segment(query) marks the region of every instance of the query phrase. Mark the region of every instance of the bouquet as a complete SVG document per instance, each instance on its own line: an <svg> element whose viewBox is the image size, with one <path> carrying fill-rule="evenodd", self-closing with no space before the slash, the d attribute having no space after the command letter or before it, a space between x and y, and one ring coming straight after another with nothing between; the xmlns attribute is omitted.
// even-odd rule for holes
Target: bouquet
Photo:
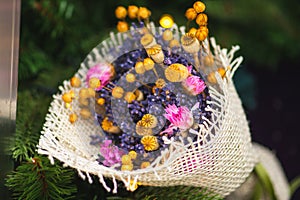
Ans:
<svg viewBox="0 0 300 200"><path fill-rule="evenodd" d="M90 52L75 75L69 80L64 81L59 94L54 95L38 146L38 152L47 155L53 163L55 157L66 165L75 168L83 179L87 178L92 184L91 174L98 176L99 180L107 191L117 192L117 180L122 181L128 190L135 191L139 185L158 186L191 185L206 189L224 197L237 189L247 178L259 160L251 141L248 123L239 97L232 81L233 74L242 62L242 57L234 58L234 53L240 48L236 45L229 51L220 47L213 38L208 38L207 16L204 12L206 6L201 2L196 2L192 8L187 9L186 16L189 21L195 20L199 27L195 28L178 27L169 15L162 16L159 27L155 27L154 23L148 21L151 13L147 8L131 6L127 9L121 6L116 9L116 17L120 20L117 26L119 33L113 33ZM132 19L138 18L138 22L129 27L125 20L126 16ZM108 187L104 177L112 178L113 188Z"/></svg>

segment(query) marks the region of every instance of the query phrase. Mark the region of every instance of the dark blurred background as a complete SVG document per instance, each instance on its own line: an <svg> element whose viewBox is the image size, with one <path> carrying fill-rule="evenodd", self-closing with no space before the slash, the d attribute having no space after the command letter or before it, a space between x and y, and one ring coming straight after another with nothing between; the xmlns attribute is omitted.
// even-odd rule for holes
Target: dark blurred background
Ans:
<svg viewBox="0 0 300 200"><path fill-rule="evenodd" d="M244 104L249 119L253 140L268 147L274 151L282 163L284 169L290 181L300 174L300 143L299 118L300 108L299 103L300 45L300 3L295 0L286 1L282 0L206 0L207 12L209 19L210 36L214 36L222 47L229 48L233 45L239 44L241 49L236 56L242 55L244 59L242 66L236 73L235 82ZM130 0L108 1L86 0L24 0L22 4L19 79L19 103L24 104L28 101L36 102L40 109L27 112L38 112L39 117L35 123L37 133L41 127L52 94L57 92L57 87L66 79L70 78L77 70L81 62L93 47L107 37L110 31L115 31L117 20L114 16L114 9L120 4L126 6L132 4L148 7L152 12L151 20L158 22L160 16L166 13L171 14L179 25L186 25L185 10L192 5L194 1L169 0ZM293 199L300 199L300 194L298 190ZM18 113L18 119L22 118L22 113Z"/></svg>

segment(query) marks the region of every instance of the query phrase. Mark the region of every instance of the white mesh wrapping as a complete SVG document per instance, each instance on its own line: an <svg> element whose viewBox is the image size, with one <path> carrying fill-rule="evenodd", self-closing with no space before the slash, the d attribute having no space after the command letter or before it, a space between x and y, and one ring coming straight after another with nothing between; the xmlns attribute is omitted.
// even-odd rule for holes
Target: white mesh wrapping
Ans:
<svg viewBox="0 0 300 200"><path fill-rule="evenodd" d="M224 197L241 185L250 174L257 160L253 152L248 124L239 98L232 81L232 77L242 60L241 57L233 60L233 54L239 47L234 47L230 52L217 46L215 41L211 38L211 43L214 49L214 56L223 63L224 67L230 66L231 70L226 72L226 78L217 77L219 88L217 89L210 87L210 94L212 98L208 108L212 113L212 119L204 122L200 127L200 132L192 132L197 137L197 141L186 146L177 141L168 141L170 144L169 150L162 151L161 156L156 159L149 168L131 171L121 171L100 165L96 160L99 152L99 148L90 144L91 139L89 135L101 134L101 129L97 122L93 119L80 119L72 125L69 121L70 110L65 109L63 101L61 99L61 94L70 90L69 82L65 81L59 88L61 92L53 96L53 100L49 109L38 146L38 153L48 155L51 160L55 158L61 161L67 166L77 169L82 178L88 177L90 183L91 181L89 174L93 174L99 176L99 180L108 191L117 192L115 179L122 180L127 187L136 183L144 185L161 186L186 185L204 187ZM75 75L83 81L88 68L98 62L110 60L107 56L104 44L104 48L100 51L94 49L89 57L81 66L79 70ZM111 34L111 43L106 45L116 46L122 43L122 35L118 34L117 35ZM114 183L114 188L109 188L105 183L104 177L109 177L113 179ZM72 108L74 112L79 110L79 106L75 104Z"/></svg>

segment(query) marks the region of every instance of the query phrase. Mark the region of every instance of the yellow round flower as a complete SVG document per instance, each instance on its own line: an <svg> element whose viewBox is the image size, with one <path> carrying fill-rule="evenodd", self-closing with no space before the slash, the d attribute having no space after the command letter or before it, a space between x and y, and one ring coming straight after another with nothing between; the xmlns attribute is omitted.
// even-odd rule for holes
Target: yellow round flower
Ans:
<svg viewBox="0 0 300 200"><path fill-rule="evenodd" d="M202 13L198 14L198 15L196 19L196 23L200 26L206 26L207 24L208 18L206 14L205 13Z"/></svg>
<svg viewBox="0 0 300 200"><path fill-rule="evenodd" d="M104 98L101 98L97 99L97 104L100 105L104 105L105 103L105 99Z"/></svg>
<svg viewBox="0 0 300 200"><path fill-rule="evenodd" d="M126 17L127 13L127 12L126 8L122 6L118 6L115 11L115 14L116 18L120 19L124 19Z"/></svg>
<svg viewBox="0 0 300 200"><path fill-rule="evenodd" d="M133 169L133 164L128 164L130 165L122 165L121 167L121 171L132 171Z"/></svg>
<svg viewBox="0 0 300 200"><path fill-rule="evenodd" d="M197 14L196 10L193 8L188 8L185 13L185 17L190 21L194 20L196 18Z"/></svg>
<svg viewBox="0 0 300 200"><path fill-rule="evenodd" d="M148 151L153 151L158 149L159 148L159 144L157 138L154 136L143 136L142 140L141 138L141 142L143 145L145 150Z"/></svg>
<svg viewBox="0 0 300 200"><path fill-rule="evenodd" d="M193 5L193 7L197 13L200 13L205 11L205 7L206 8L204 3L200 1L196 1Z"/></svg>
<svg viewBox="0 0 300 200"><path fill-rule="evenodd" d="M163 88L166 84L165 80L161 78L160 78L156 80L155 84L157 88Z"/></svg>
<svg viewBox="0 0 300 200"><path fill-rule="evenodd" d="M128 31L129 27L127 22L123 21L119 21L117 25L117 30L120 32L124 32Z"/></svg>
<svg viewBox="0 0 300 200"><path fill-rule="evenodd" d="M155 64L153 60L150 58L145 58L143 62L143 63L145 70L148 70L146 71L151 70L153 69Z"/></svg>
<svg viewBox="0 0 300 200"><path fill-rule="evenodd" d="M126 81L130 83L135 82L136 78L134 74L130 73L129 72L126 76Z"/></svg>
<svg viewBox="0 0 300 200"><path fill-rule="evenodd" d="M138 18L143 19L141 20L149 18L151 16L151 12L145 7L140 7L138 11Z"/></svg>
<svg viewBox="0 0 300 200"><path fill-rule="evenodd" d="M128 155L124 155L121 157L121 161L123 165L128 165L132 164L132 161L130 156Z"/></svg>
<svg viewBox="0 0 300 200"><path fill-rule="evenodd" d="M132 160L133 158L133 160L137 158L137 153L136 152L132 150L133 151L131 151L127 154L129 155Z"/></svg>
<svg viewBox="0 0 300 200"><path fill-rule="evenodd" d="M108 131L113 125L113 122L109 121L107 117L105 117L101 124L101 126L104 131Z"/></svg>
<svg viewBox="0 0 300 200"><path fill-rule="evenodd" d="M193 27L193 28L190 29L188 33L192 35L193 36L195 36L197 29Z"/></svg>
<svg viewBox="0 0 300 200"><path fill-rule="evenodd" d="M70 83L72 87L76 87L76 88L81 86L81 80L77 77L72 77L70 81Z"/></svg>
<svg viewBox="0 0 300 200"><path fill-rule="evenodd" d="M139 9L138 7L134 5L130 5L129 7L128 5L128 15L130 19L134 19L137 18L138 13Z"/></svg>
<svg viewBox="0 0 300 200"><path fill-rule="evenodd" d="M141 125L146 128L153 128L157 126L157 118L153 115L149 114L145 114L140 121L141 121Z"/></svg>
<svg viewBox="0 0 300 200"><path fill-rule="evenodd" d="M72 101L72 95L69 93L64 93L62 96L62 100L66 103L71 103Z"/></svg>
<svg viewBox="0 0 300 200"><path fill-rule="evenodd" d="M133 102L136 98L136 95L132 92L127 92L125 95L124 99L125 99L127 103L132 103L132 100Z"/></svg>
<svg viewBox="0 0 300 200"><path fill-rule="evenodd" d="M98 78L94 77L93 77L89 79L89 87L93 89L95 89L101 86L101 82Z"/></svg>
<svg viewBox="0 0 300 200"><path fill-rule="evenodd" d="M122 98L122 97L124 93L124 92L123 88L122 88L118 86L117 86L113 88L112 91L112 96L116 98Z"/></svg>
<svg viewBox="0 0 300 200"><path fill-rule="evenodd" d="M137 62L136 62L135 66L135 70L137 74L141 74L145 73L145 68L143 62L139 61Z"/></svg>
<svg viewBox="0 0 300 200"><path fill-rule="evenodd" d="M200 26L196 33L196 35L195 35L198 40L201 41L205 40L207 38L208 34L208 28L205 26Z"/></svg>

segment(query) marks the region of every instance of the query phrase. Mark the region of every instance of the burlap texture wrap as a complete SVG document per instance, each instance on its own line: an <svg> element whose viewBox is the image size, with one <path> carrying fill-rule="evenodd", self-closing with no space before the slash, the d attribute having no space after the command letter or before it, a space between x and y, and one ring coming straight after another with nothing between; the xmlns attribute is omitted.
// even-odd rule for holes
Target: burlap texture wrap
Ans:
<svg viewBox="0 0 300 200"><path fill-rule="evenodd" d="M228 51L219 47L211 37L211 45L214 50L214 57L221 62L224 67L230 66L231 70L227 71L224 79L217 75L218 87L209 86L210 94L212 98L208 108L212 113L212 120L206 120L200 127L200 132L192 131L197 140L187 145L183 145L180 141L169 141L170 145L168 149L161 152L161 156L156 159L149 168L131 171L120 171L101 165L96 161L99 148L90 144L90 135L102 134L102 130L92 117L86 120L80 119L72 125L69 121L70 110L65 108L61 97L62 93L69 91L71 87L69 81L64 81L63 85L59 87L60 92L54 96L47 115L38 147L38 153L47 155L53 163L55 157L66 165L76 169L81 177L92 183L91 174L97 175L99 180L108 191L117 192L117 180L122 180L127 188L133 187L137 183L143 185L160 186L187 185L205 188L222 196L226 196L240 186L250 174L257 160L253 151L248 123L239 97L232 80L235 71L242 61L241 57L233 59L234 52L239 49L237 46ZM83 83L88 68L99 62L111 62L114 58L108 53L109 48L121 45L126 36L119 34L111 34L111 38L103 42L93 50L82 64L75 76L80 78ZM179 30L175 24L173 30L177 39L184 31L183 27ZM115 187L110 188L106 185L104 177L112 178ZM79 105L73 104L72 112L79 111ZM203 44L208 46L208 40ZM156 30L152 26L152 32ZM78 92L80 88L74 90Z"/></svg>

